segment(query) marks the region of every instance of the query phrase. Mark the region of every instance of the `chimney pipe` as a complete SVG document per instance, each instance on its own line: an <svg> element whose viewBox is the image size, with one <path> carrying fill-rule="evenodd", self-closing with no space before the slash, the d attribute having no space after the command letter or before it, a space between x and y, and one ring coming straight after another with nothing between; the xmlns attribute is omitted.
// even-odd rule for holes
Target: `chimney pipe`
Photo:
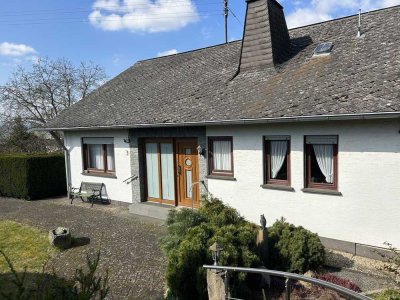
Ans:
<svg viewBox="0 0 400 300"><path fill-rule="evenodd" d="M358 30L357 37L361 37L361 9L359 9L359 13L358 24Z"/></svg>

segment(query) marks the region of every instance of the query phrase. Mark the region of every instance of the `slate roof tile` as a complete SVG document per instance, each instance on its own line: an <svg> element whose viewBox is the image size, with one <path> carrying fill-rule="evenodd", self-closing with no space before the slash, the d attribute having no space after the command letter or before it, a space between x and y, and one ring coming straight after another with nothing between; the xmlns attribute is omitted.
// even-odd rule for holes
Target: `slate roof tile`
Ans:
<svg viewBox="0 0 400 300"><path fill-rule="evenodd" d="M400 6L362 14L362 30L365 36L361 38L356 38L358 18L354 16L290 30L291 44L291 58L274 68L246 70L237 74L240 53L241 41L211 47L174 55L139 62L109 81L85 98L72 106L46 125L49 128L64 128L108 126L129 126L164 123L179 123L247 119L289 117L334 114L346 114L400 111ZM312 57L313 51L319 42L334 42L333 52L329 56Z"/></svg>

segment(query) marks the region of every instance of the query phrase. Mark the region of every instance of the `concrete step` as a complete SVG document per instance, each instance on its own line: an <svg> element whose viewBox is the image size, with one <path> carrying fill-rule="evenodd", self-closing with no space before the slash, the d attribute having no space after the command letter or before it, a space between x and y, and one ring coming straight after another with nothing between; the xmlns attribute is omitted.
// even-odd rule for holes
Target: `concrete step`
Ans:
<svg viewBox="0 0 400 300"><path fill-rule="evenodd" d="M175 207L173 206L162 204L147 202L143 202L139 203L135 203L130 205L129 208L129 212L133 214L154 218L162 220L166 220L168 215L169 211L175 209Z"/></svg>

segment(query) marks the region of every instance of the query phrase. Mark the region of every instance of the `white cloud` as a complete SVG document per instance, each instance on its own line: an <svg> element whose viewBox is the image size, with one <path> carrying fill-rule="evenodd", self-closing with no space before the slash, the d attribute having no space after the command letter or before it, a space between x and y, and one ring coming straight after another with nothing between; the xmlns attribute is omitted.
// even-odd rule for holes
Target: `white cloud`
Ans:
<svg viewBox="0 0 400 300"><path fill-rule="evenodd" d="M308 8L298 8L292 13L287 16L286 19L288 27L291 28L299 27L305 25L316 23L328 20L331 20L333 17L327 14L318 12L315 10Z"/></svg>
<svg viewBox="0 0 400 300"><path fill-rule="evenodd" d="M163 51L158 53L157 56L158 57L166 56L176 54L178 53L178 50L176 49L170 49L172 50Z"/></svg>
<svg viewBox="0 0 400 300"><path fill-rule="evenodd" d="M7 56L14 56L12 57L20 56L24 56L30 54L36 53L36 50L33 48L24 44L17 44L6 42L2 42L4 43L0 43L0 55Z"/></svg>
<svg viewBox="0 0 400 300"><path fill-rule="evenodd" d="M101 29L108 31L115 31L127 29L133 32L162 32L176 30L184 27L199 20L199 16L195 5L192 0L180 0L179 4L172 0L106 0L96 0L93 6L93 10L88 17L91 24Z"/></svg>
<svg viewBox="0 0 400 300"><path fill-rule="evenodd" d="M396 5L400 5L400 0L383 0L383 5L386 7L394 6Z"/></svg>
<svg viewBox="0 0 400 300"><path fill-rule="evenodd" d="M296 7L294 11L287 16L288 27L291 28L307 25L319 22L330 20L338 16L337 13L339 12L343 15L356 14L360 8L365 12L371 10L388 7L400 4L400 0L343 0L339 1L325 0L313 0L309 1L302 1L301 4L296 1Z"/></svg>

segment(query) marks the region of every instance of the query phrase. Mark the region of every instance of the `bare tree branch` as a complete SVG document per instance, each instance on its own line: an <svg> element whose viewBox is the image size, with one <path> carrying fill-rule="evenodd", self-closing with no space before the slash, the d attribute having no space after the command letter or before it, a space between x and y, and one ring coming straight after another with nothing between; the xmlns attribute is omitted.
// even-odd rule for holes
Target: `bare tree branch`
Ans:
<svg viewBox="0 0 400 300"><path fill-rule="evenodd" d="M30 127L35 126L35 127L44 125L50 120L58 115L64 110L85 97L99 86L105 82L106 78L104 69L100 66L91 62L86 63L82 62L78 66L74 66L71 61L64 59L52 60L48 58L40 58L37 62L33 63L31 71L19 66L4 86L0 88L0 103L5 109L3 118L11 120L18 117Z"/></svg>

